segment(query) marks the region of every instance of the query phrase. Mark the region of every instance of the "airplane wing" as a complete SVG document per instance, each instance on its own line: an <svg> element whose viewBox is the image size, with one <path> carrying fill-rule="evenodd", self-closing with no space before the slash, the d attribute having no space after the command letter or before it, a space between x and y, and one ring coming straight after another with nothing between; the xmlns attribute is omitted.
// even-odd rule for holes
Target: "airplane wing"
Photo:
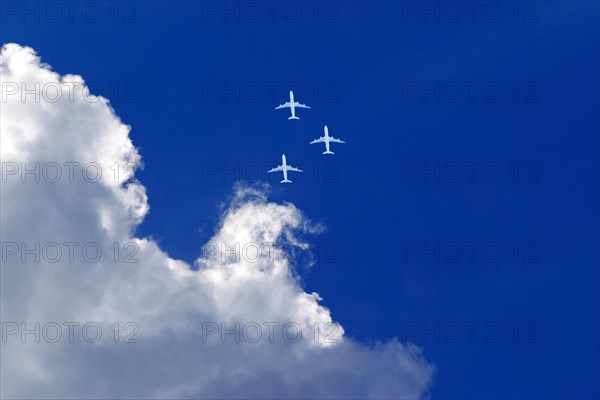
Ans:
<svg viewBox="0 0 600 400"><path fill-rule="evenodd" d="M310 109L310 107L304 104L298 103L297 102L296 107L301 108L305 108Z"/></svg>
<svg viewBox="0 0 600 400"><path fill-rule="evenodd" d="M303 172L303 171L295 167L289 166L287 167L288 171Z"/></svg>
<svg viewBox="0 0 600 400"><path fill-rule="evenodd" d="M280 105L274 108L277 109L288 108L290 107L290 103L288 102L285 103Z"/></svg>
<svg viewBox="0 0 600 400"><path fill-rule="evenodd" d="M331 136L329 140L330 142L339 143L345 143L345 142L339 139L332 137Z"/></svg>
<svg viewBox="0 0 600 400"><path fill-rule="evenodd" d="M276 172L281 171L283 171L283 166L281 165L278 166L268 171L268 173Z"/></svg>
<svg viewBox="0 0 600 400"><path fill-rule="evenodd" d="M310 142L310 144L321 143L321 142L325 142L325 137L323 136Z"/></svg>

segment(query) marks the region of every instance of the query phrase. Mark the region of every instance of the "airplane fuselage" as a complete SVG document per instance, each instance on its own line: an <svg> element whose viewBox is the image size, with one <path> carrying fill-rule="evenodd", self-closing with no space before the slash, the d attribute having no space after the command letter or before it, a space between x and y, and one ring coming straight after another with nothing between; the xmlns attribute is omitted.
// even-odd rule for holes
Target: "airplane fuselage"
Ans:
<svg viewBox="0 0 600 400"><path fill-rule="evenodd" d="M291 182L288 178L287 174L288 170L288 166L286 162L286 156L284 155L282 155L282 171L284 179L280 182L283 183L291 183Z"/></svg>
<svg viewBox="0 0 600 400"><path fill-rule="evenodd" d="M325 124L324 129L324 133L325 135L324 140L326 148L326 151L322 154L333 154L330 150L330 138L328 132L328 128Z"/></svg>
<svg viewBox="0 0 600 400"><path fill-rule="evenodd" d="M297 118L295 115L295 108L297 103L294 100L294 96L293 91L290 91L290 105L291 117L288 119L295 119Z"/></svg>

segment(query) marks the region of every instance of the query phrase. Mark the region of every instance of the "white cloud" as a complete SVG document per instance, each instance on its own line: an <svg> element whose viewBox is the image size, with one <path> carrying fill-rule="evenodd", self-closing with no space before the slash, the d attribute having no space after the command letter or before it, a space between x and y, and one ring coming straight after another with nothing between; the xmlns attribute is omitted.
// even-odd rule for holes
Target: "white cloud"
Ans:
<svg viewBox="0 0 600 400"><path fill-rule="evenodd" d="M9 43L2 48L0 68L3 95L0 122L3 181L0 193L3 263L1 271L1 313L3 329L0 394L4 398L108 398L112 397L277 398L426 398L433 371L417 347L392 341L369 348L343 336L343 328L335 322L317 294L303 292L280 243L294 240L294 231L314 232L323 228L310 223L294 205L269 203L264 190L237 185L234 198L226 209L211 244L239 245L249 251L236 260L224 258L218 245L197 261L197 272L183 261L173 260L152 240L133 237L133 232L149 209L144 187L134 179L124 183L114 180L117 170L121 178L129 173L128 166L140 167L141 157L129 138L129 127L123 124L104 98L90 98L81 76L59 75L42 63L32 49ZM230 333L222 344L220 334L208 335L209 329L232 328L256 322L264 335L255 343L251 343L257 325L250 325L238 344ZM104 336L93 345L82 339L81 326L87 322L98 322ZM86 243L97 244L103 252L98 262L90 262L95 246L88 246L87 261L81 250ZM40 322L40 343L35 343L35 334L30 333L21 341L22 321L30 331ZM138 343L122 343L134 326L125 329L125 322L133 322L140 328L134 336ZM29 253L23 263L24 246L31 250L39 242L39 263ZM287 341L282 337L282 325L291 322L298 324L291 327ZM22 99L23 90L37 87L41 93L37 102L32 92ZM53 322L61 326L63 337L50 344L55 335ZM71 344L67 322L78 322ZM37 169L40 182L34 182L35 174L21 175L24 169ZM135 250L136 263L123 263L123 258ZM256 261L256 248L247 244L267 244ZM329 343L326 336L335 330L339 343ZM295 329L301 329L302 340L292 344ZM269 339L268 322L279 322L273 329L273 340ZM119 343L114 343L115 322L119 324ZM52 262L57 247L63 252L57 262ZM103 174L93 183L97 166ZM56 90L60 86L62 96L54 102ZM319 340L314 340L314 328L319 327ZM52 184L58 169L63 176ZM78 242L76 249L65 243ZM9 334L17 325L20 332ZM71 260L67 251L74 248Z"/></svg>

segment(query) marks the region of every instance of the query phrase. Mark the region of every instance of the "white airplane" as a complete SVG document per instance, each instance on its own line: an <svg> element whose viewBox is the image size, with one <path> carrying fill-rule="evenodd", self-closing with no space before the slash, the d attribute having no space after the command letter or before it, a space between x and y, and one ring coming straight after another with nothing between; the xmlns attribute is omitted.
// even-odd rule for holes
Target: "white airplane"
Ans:
<svg viewBox="0 0 600 400"><path fill-rule="evenodd" d="M280 165L268 171L268 173L276 172L281 171L283 172L283 175L284 179L279 183L292 183L292 181L288 180L287 175L287 171L303 172L302 170L286 164L286 157L283 153L282 158L282 165Z"/></svg>
<svg viewBox="0 0 600 400"><path fill-rule="evenodd" d="M328 128L325 124L324 129L325 136L323 136L317 139L310 142L310 144L314 144L323 142L325 143L326 151L322 153L324 154L334 154L330 149L330 144L331 142L336 143L345 143L345 142L339 139L329 136L328 129Z"/></svg>
<svg viewBox="0 0 600 400"><path fill-rule="evenodd" d="M299 103L295 101L294 100L294 95L292 91L290 91L290 101L280 105L274 109L290 108L291 112L291 116L288 118L289 120L294 119L299 119L299 117L296 117L295 113L295 109L296 107L301 108L305 108L310 109L310 107L304 104Z"/></svg>

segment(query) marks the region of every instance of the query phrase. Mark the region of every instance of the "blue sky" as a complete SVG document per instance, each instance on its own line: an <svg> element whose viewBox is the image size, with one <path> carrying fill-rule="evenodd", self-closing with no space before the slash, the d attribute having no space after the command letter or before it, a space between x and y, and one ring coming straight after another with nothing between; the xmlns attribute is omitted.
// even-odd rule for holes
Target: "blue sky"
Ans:
<svg viewBox="0 0 600 400"><path fill-rule="evenodd" d="M30 46L59 73L80 73L96 93L106 96L123 121L132 126L131 136L146 164L137 176L147 188L151 210L136 234L153 237L172 256L192 263L200 254L201 245L212 237L219 215L219 205L227 201L237 180L272 184L270 200L293 203L312 220L326 225L326 232L306 239L321 249L316 265L309 269L300 257L297 268L307 292L317 291L350 337L369 343L394 337L417 343L437 369L431 393L434 398L599 398L599 186L599 6L597 2L483 2L470 14L464 3L427 2L425 15L422 2L283 2L274 7L272 19L264 2L99 2L102 15L96 22L77 7L70 22L65 10L56 23L38 8L39 21L22 14L21 2L11 2L17 9L4 9L0 41ZM305 173L290 175L293 185L281 185L265 171L279 163L282 152ZM287 121L287 111L272 109L285 101L290 87L311 110L299 110L300 121ZM323 134L324 125L348 143L334 146L335 156L321 156L322 147L307 143ZM29 3L34 10L45 3ZM256 9L262 16L254 23Z"/></svg>

